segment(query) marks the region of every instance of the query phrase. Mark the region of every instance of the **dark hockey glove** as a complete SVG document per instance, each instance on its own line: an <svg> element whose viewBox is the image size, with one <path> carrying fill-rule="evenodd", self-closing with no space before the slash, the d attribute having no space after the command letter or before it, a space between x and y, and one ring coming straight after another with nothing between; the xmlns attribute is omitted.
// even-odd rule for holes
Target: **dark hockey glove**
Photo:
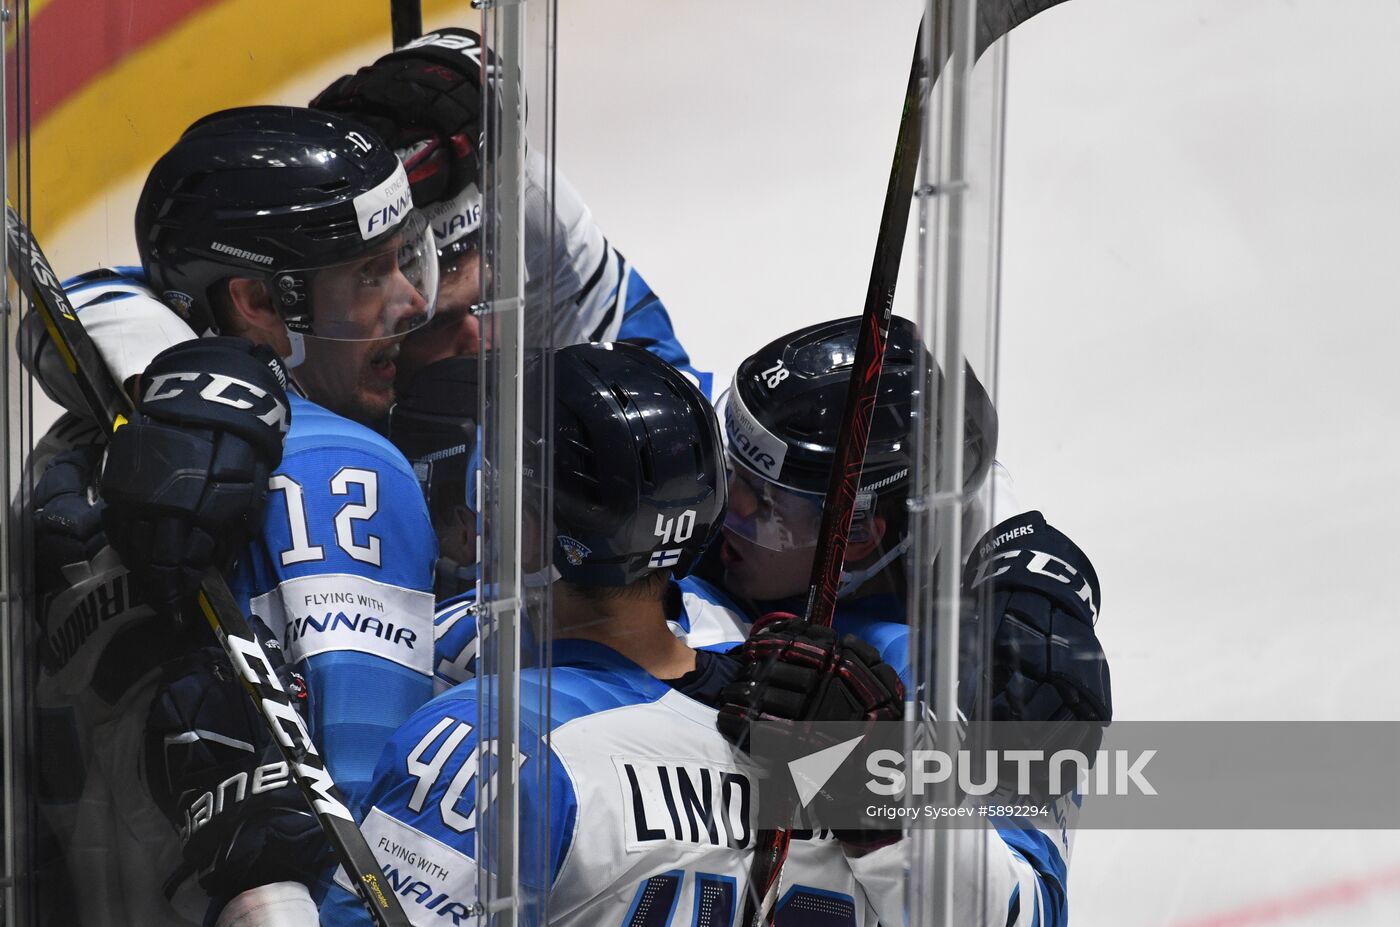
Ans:
<svg viewBox="0 0 1400 927"><path fill-rule="evenodd" d="M49 462L35 487L31 501L37 581L41 592L58 590L66 585L62 578L62 568L71 564L89 562L107 543L101 524L104 501L97 495L96 480L103 449L99 444L72 449L56 456Z"/></svg>
<svg viewBox="0 0 1400 927"><path fill-rule="evenodd" d="M483 139L481 42L479 34L463 28L446 28L427 34L352 74L340 77L310 102L312 107L351 116L365 123L395 150L402 152L416 206L421 208L456 195L469 184L479 182L480 168L479 150Z"/></svg>
<svg viewBox="0 0 1400 927"><path fill-rule="evenodd" d="M995 736L1003 749L1039 749L1049 756L1061 749L1079 750L1092 758L1112 717L1109 665L1094 628L1101 600L1097 575L1087 556L1065 535L1046 523L1038 511L1008 519L988 532L975 548L964 574L964 586L977 605L977 614L991 623L991 663L975 670L978 683L970 714L974 719L988 715L993 722L1015 722L1014 726L999 725ZM989 633L976 625L971 633Z"/></svg>
<svg viewBox="0 0 1400 927"><path fill-rule="evenodd" d="M747 750L749 724L754 721L836 722L896 720L903 716L904 689L893 669L882 661L873 647L850 634L840 639L833 630L787 614L775 613L759 620L739 651L742 666L736 679L721 692L720 730L733 744Z"/></svg>
<svg viewBox="0 0 1400 927"><path fill-rule="evenodd" d="M226 569L259 529L269 477L279 464L290 415L285 389L286 371L273 351L237 337L201 338L171 347L155 357L141 377L142 398L131 421L113 433L102 475L101 492L107 506L101 518L109 541L140 585L149 604L158 612L174 615L190 601L206 568Z"/></svg>
<svg viewBox="0 0 1400 927"><path fill-rule="evenodd" d="M184 861L165 883L168 897L192 874L218 906L248 889L279 882L297 881L312 887L332 862L328 842L272 742L266 726L221 649L208 646L171 665L163 677L147 717L144 754L151 795L181 837ZM284 688L304 715L310 698L303 679L282 661L280 646L258 618L253 624Z"/></svg>
<svg viewBox="0 0 1400 927"><path fill-rule="evenodd" d="M903 717L905 691L894 669L882 661L873 647L850 634L840 638L831 628L815 625L791 615L778 613L761 618L739 650L741 667L735 680L722 690L717 725L727 740L748 752L751 726L754 721L794 722L785 733L794 743L787 751L800 756L833 746L836 741L823 732L822 722L893 721ZM900 832L877 828L834 829L835 836L858 850L871 850L898 840ZM813 800L817 819L822 819L822 808L840 800L823 790ZM766 732L777 736L777 731L767 727Z"/></svg>

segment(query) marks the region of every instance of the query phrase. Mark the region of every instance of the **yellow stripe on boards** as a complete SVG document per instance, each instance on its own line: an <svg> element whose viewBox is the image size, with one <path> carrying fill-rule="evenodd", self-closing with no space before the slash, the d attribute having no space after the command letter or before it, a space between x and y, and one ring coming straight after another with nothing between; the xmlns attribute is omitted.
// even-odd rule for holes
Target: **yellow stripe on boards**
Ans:
<svg viewBox="0 0 1400 927"><path fill-rule="evenodd" d="M390 47L388 0L227 0L192 15L173 30L134 53L78 91L31 132L33 230L40 241L110 187L139 172L144 173L190 123L209 112L233 106L276 102L303 105L308 101L271 99L277 87L382 34L384 51ZM465 0L424 0L424 16L454 14L453 19L472 26L476 16Z"/></svg>

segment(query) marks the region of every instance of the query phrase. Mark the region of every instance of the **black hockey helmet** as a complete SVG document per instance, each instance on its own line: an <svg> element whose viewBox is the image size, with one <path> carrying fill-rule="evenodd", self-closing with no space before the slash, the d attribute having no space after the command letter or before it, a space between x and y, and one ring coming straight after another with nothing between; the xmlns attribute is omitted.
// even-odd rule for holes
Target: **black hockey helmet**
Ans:
<svg viewBox="0 0 1400 927"><path fill-rule="evenodd" d="M727 493L721 436L713 409L700 390L675 368L640 347L622 344L577 344L557 351L554 364L554 564L563 579L582 586L613 587L631 584L658 568L669 568L676 577L686 575L717 532L725 512Z"/></svg>
<svg viewBox="0 0 1400 927"><path fill-rule="evenodd" d="M437 292L437 265L431 227L413 204L405 171L395 154L366 127L341 115L292 107L256 106L219 111L194 123L151 170L138 202L134 227L142 265L153 288L200 333L218 330L210 298L214 286L234 276L267 280L289 332L350 340L400 334L430 318ZM351 284L340 288L316 272L364 261L367 255L375 258L358 269ZM383 307L381 317L365 313L365 299ZM313 304L323 307L313 322Z"/></svg>
<svg viewBox="0 0 1400 927"><path fill-rule="evenodd" d="M740 364L725 403L725 422L729 457L765 480L792 491L819 496L825 493L835 457L835 446L847 396L861 320L860 316L812 325L773 341ZM871 505L874 496L907 491L913 460L913 416L919 400L918 357L924 351L928 370L936 369L911 320L894 316L891 323L858 493ZM966 492L976 489L990 473L997 444L997 414L987 393L970 369L965 367L966 408L963 486Z"/></svg>
<svg viewBox="0 0 1400 927"><path fill-rule="evenodd" d="M483 209L482 154L485 149L488 111L499 121L501 112L495 89L499 72L498 59L493 50L485 47L480 34L464 27L443 27L418 37L351 74L339 77L309 102L314 108L337 112L364 122L395 149L406 167L416 202L432 222L440 256L446 264L480 246ZM483 73L486 78L484 86L488 109L483 111Z"/></svg>
<svg viewBox="0 0 1400 927"><path fill-rule="evenodd" d="M467 498L467 480L469 463L476 450L479 391L479 362L477 358L460 356L440 360L426 366L414 375L391 410L386 436L407 458L423 490L431 512L436 513L451 505L461 505Z"/></svg>

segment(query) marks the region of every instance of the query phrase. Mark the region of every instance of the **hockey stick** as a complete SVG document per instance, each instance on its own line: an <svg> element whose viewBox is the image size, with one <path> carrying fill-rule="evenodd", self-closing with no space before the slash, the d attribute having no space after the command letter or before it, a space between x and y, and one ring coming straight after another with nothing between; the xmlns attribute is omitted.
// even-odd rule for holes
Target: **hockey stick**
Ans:
<svg viewBox="0 0 1400 927"><path fill-rule="evenodd" d="M205 574L196 602L267 723L290 773L318 819L352 884L378 927L411 927L393 892L385 890L380 867L334 783L301 718L278 679L272 665L221 575L211 567ZM34 237L12 206L6 203L6 241L10 270L20 289L39 313L46 329L99 425L110 432L126 424L134 409L132 401L113 379L93 341L80 323L52 267Z"/></svg>
<svg viewBox="0 0 1400 927"><path fill-rule="evenodd" d="M904 101L844 411L835 447L835 459L827 489L809 589L807 621L828 627L832 622L886 346L903 247L912 201L921 136L925 90L935 83L947 61L938 50L927 80L923 81L922 21ZM741 927L765 927L774 923L782 869L789 851L791 830L764 829L757 834ZM976 56L1023 21L1065 0L984 0L978 4ZM797 808L779 809L784 819L792 820Z"/></svg>
<svg viewBox="0 0 1400 927"><path fill-rule="evenodd" d="M390 0L391 33L393 48L400 48L422 34L422 0Z"/></svg>

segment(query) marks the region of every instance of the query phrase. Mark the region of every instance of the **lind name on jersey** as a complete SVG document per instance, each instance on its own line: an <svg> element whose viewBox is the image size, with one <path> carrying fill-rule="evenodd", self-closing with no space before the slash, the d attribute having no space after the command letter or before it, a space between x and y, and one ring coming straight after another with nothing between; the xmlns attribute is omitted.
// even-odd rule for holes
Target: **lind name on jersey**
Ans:
<svg viewBox="0 0 1400 927"><path fill-rule="evenodd" d="M628 849L636 849L661 841L689 842L742 849L749 845L751 838L750 817L753 804L753 792L751 780L740 770L711 767L679 761L661 761L651 758L614 757L613 761L624 796L623 807L631 810L627 830Z"/></svg>

